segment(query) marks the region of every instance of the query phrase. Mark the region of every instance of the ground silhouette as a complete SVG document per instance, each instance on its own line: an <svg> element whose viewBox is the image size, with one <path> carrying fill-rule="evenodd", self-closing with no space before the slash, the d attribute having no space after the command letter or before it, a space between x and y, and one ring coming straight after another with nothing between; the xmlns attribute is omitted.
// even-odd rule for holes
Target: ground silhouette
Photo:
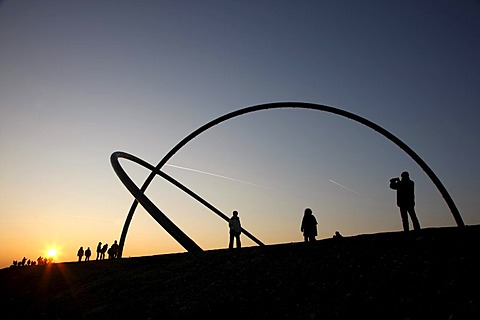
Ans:
<svg viewBox="0 0 480 320"><path fill-rule="evenodd" d="M7 268L0 270L2 319L161 319L219 318L242 319L421 319L480 319L480 257L479 252L480 226L468 226L463 228L453 227L424 229L419 232L392 232L319 240L313 243L300 242L229 250L212 250L203 252L170 254L155 256L84 262L56 263L50 265L21 268Z"/></svg>

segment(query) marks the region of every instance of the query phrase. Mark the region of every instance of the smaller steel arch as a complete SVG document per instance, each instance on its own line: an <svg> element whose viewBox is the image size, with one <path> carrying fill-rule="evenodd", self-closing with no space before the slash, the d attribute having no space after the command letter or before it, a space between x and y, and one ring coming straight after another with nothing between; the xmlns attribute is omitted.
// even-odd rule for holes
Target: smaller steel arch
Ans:
<svg viewBox="0 0 480 320"><path fill-rule="evenodd" d="M116 152L111 155L110 159L114 170L119 178L130 192L135 198L138 203L139 201L147 211L171 236L189 252L203 251L200 247L179 228L164 214L153 203L145 194L143 190L142 192L126 173L121 166L118 160L120 157L134 162L151 170L154 175L155 175L160 171L145 161L127 153L121 152ZM121 257L120 245L119 243L119 248L118 257ZM122 238L120 242L123 245Z"/></svg>
<svg viewBox="0 0 480 320"><path fill-rule="evenodd" d="M171 235L178 242L188 251L201 251L201 248L166 217L136 185L126 173L120 164L118 159L123 158L134 162L150 170L155 174L160 176L174 185L201 203L224 220L228 222L229 218L219 210L177 180L145 161L133 155L123 152L114 152L111 156L111 162L114 169L120 179L135 198L136 200L140 202L151 216L163 227L168 231L173 227ZM260 246L264 245L262 242L242 227L242 232L249 238Z"/></svg>

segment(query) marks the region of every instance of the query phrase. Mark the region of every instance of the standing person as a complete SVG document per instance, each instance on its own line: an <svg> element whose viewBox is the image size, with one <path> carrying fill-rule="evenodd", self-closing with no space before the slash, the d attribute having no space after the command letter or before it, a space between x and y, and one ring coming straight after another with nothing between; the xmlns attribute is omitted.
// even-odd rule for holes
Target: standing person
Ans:
<svg viewBox="0 0 480 320"><path fill-rule="evenodd" d="M229 220L229 232L230 236L229 241L229 249L233 248L234 237L236 240L236 246L237 248L241 248L241 243L240 239L241 229L242 231L240 220L238 216L238 212L237 211L233 211L233 215Z"/></svg>
<svg viewBox="0 0 480 320"><path fill-rule="evenodd" d="M113 246L111 246L113 259L116 259L117 257L119 245L118 246L117 240L114 240L114 244L111 245Z"/></svg>
<svg viewBox="0 0 480 320"><path fill-rule="evenodd" d="M96 249L97 257L96 255L96 260L100 260L99 259L101 255L102 248L102 244L103 243L99 242Z"/></svg>
<svg viewBox="0 0 480 320"><path fill-rule="evenodd" d="M105 253L107 252L108 244L104 244L101 250L100 260L104 260L105 258Z"/></svg>
<svg viewBox="0 0 480 320"><path fill-rule="evenodd" d="M82 245L78 250L77 253L79 263L81 261L84 254L84 250Z"/></svg>
<svg viewBox="0 0 480 320"><path fill-rule="evenodd" d="M410 180L409 173L405 171L401 173L401 179L395 178L390 179L390 188L396 190L397 190L397 205L400 209L401 218L404 231L407 232L409 231L409 225L408 214L412 221L413 226L414 230L420 230L420 225L414 208L415 204L414 186L414 182Z"/></svg>
<svg viewBox="0 0 480 320"><path fill-rule="evenodd" d="M315 217L313 216L312 211L309 207L304 210L304 215L302 219L301 228L301 232L303 232L304 240L306 242L312 242L316 240L315 238L317 235L317 222Z"/></svg>
<svg viewBox="0 0 480 320"><path fill-rule="evenodd" d="M113 259L113 246L111 247L107 250L108 258L109 259Z"/></svg>
<svg viewBox="0 0 480 320"><path fill-rule="evenodd" d="M89 261L90 259L91 254L91 250L88 246L85 252L85 261Z"/></svg>

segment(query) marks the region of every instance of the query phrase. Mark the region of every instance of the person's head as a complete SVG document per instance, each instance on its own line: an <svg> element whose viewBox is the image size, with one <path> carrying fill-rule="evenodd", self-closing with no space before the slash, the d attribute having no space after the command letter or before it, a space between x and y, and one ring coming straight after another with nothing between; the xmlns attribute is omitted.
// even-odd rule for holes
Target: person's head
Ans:
<svg viewBox="0 0 480 320"><path fill-rule="evenodd" d="M312 210L310 208L306 208L304 212L305 215L311 215L312 214Z"/></svg>
<svg viewBox="0 0 480 320"><path fill-rule="evenodd" d="M236 211L237 210L233 211L233 216L236 217L238 216L238 212Z"/></svg>
<svg viewBox="0 0 480 320"><path fill-rule="evenodd" d="M405 171L401 173L401 178L404 179L409 179L409 173L406 171Z"/></svg>
<svg viewBox="0 0 480 320"><path fill-rule="evenodd" d="M116 241L115 239L114 244L117 244L117 240Z"/></svg>

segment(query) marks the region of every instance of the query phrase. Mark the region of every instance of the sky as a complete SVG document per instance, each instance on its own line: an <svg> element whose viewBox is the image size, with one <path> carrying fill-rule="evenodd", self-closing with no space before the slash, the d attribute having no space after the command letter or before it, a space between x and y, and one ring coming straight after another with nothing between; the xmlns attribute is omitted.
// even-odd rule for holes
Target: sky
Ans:
<svg viewBox="0 0 480 320"><path fill-rule="evenodd" d="M480 102L480 2L472 0L452 1L133 1L7 0L0 2L0 268L24 257L34 260L56 247L56 262L75 261L79 246L95 248L98 242L111 244L118 240L133 198L111 168L110 154L121 150L156 165L178 142L200 126L227 113L258 104L278 102L305 102L331 106L359 115L383 127L411 147L433 170L451 195L466 225L479 224ZM407 170L415 183L417 215L423 228L456 226L455 220L438 190L418 164L393 143L366 126L331 113L301 109L282 109L249 113L217 125L191 141L170 159L163 170L229 216L237 209L243 227L267 245L303 241L300 225L304 209L310 207L318 222L318 239L330 238L336 230L346 236L402 230L401 221L393 190L389 189L389 179ZM155 178L145 194L204 251L228 247L228 223L160 177ZM139 205L131 223L124 250L124 258L186 251ZM151 171L125 159L119 162L139 187ZM257 245L243 235L243 246Z"/></svg>

